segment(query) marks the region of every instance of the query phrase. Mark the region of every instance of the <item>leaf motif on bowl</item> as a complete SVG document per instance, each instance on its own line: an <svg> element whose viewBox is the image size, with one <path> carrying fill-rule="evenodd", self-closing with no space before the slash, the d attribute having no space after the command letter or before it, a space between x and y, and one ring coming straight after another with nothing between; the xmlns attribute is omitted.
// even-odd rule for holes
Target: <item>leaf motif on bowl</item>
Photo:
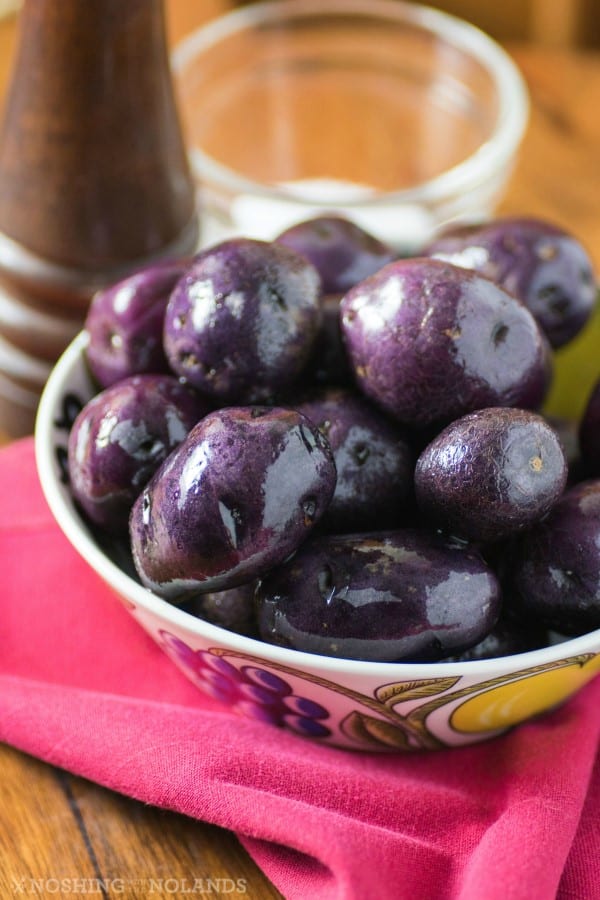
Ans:
<svg viewBox="0 0 600 900"><path fill-rule="evenodd" d="M444 678L437 678L400 682L383 685L375 691L376 699L389 708L393 708L398 703L438 695L452 688L460 680L459 676Z"/></svg>

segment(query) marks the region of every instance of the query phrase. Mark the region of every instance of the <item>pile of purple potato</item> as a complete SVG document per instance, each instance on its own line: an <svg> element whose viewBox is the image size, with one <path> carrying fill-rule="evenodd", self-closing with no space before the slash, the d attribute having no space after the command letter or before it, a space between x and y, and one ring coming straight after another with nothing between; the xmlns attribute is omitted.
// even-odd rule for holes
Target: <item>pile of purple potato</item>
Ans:
<svg viewBox="0 0 600 900"><path fill-rule="evenodd" d="M149 590L210 622L284 647L343 658L382 661L470 660L522 652L600 627L600 381L580 422L569 430L540 413L552 377L553 353L585 328L596 303L596 284L589 257L577 239L550 224L530 219L499 219L480 226L446 231L416 258L398 258L392 249L343 218L322 217L297 224L271 243L241 238L209 247L191 259L168 261L137 272L94 297L87 319L87 360L100 392L79 412L69 436L68 463L73 498L100 539Z"/></svg>

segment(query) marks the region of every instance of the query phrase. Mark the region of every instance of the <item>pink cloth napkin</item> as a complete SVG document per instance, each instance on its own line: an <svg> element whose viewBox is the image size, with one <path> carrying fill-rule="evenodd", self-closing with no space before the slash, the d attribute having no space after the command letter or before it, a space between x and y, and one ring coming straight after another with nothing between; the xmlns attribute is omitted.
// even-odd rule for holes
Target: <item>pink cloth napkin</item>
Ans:
<svg viewBox="0 0 600 900"><path fill-rule="evenodd" d="M507 735L474 748L409 755L354 754L317 745L273 727L241 719L188 683L76 554L54 523L37 482L31 440L25 439L0 452L0 563L3 571L0 599L0 739L33 755L127 795L234 830L267 876L292 900L344 900L369 897L420 900L580 900L600 899L600 766L596 757L600 730L600 678L562 708Z"/></svg>

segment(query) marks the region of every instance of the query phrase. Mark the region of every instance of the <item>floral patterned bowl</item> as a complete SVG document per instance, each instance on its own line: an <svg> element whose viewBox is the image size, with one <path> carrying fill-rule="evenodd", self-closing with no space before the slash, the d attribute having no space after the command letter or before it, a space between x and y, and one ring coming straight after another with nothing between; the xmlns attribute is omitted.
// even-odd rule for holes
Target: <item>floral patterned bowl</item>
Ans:
<svg viewBox="0 0 600 900"><path fill-rule="evenodd" d="M59 526L82 557L111 587L131 614L198 688L230 705L235 711L328 744L355 750L418 750L470 744L490 738L565 701L600 670L600 630L532 652L479 662L420 664L374 663L331 658L285 649L230 632L203 621L155 596L106 556L76 511L69 492L66 446L69 429L77 412L96 390L85 363L86 333L79 334L52 371L41 400L36 427L36 453L39 475L46 498Z"/></svg>

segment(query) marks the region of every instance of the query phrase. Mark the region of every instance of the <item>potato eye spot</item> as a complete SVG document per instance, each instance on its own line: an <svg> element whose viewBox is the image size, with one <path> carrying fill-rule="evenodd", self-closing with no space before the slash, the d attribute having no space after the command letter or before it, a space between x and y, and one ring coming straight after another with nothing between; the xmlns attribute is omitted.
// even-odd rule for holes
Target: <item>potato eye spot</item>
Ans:
<svg viewBox="0 0 600 900"><path fill-rule="evenodd" d="M152 457L157 455L163 451L164 447L163 442L158 439L151 436L149 436L140 441L138 448L138 453L143 457Z"/></svg>
<svg viewBox="0 0 600 900"><path fill-rule="evenodd" d="M179 355L179 361L184 369L194 369L208 379L212 379L216 376L217 372L215 369L202 362L195 353L188 351L182 351Z"/></svg>
<svg viewBox="0 0 600 900"><path fill-rule="evenodd" d="M326 223L319 222L314 225L314 232L317 237L322 240L327 240L336 237L331 227Z"/></svg>
<svg viewBox="0 0 600 900"><path fill-rule="evenodd" d="M307 527L313 523L317 509L317 500L313 497L308 497L303 500L301 505L304 516L304 523Z"/></svg>
<svg viewBox="0 0 600 900"><path fill-rule="evenodd" d="M353 449L353 454L354 458L359 466L362 466L366 462L370 455L370 451L368 446L364 443L360 443L355 445Z"/></svg>
<svg viewBox="0 0 600 900"><path fill-rule="evenodd" d="M334 588L333 573L331 568L329 565L325 565L318 574L317 581L318 589L324 600L329 600L333 594Z"/></svg>
<svg viewBox="0 0 600 900"><path fill-rule="evenodd" d="M193 353L188 351L184 351L179 354L179 360L181 364L184 368L193 368L198 366L199 362L198 357Z"/></svg>
<svg viewBox="0 0 600 900"><path fill-rule="evenodd" d="M142 520L143 524L147 526L149 524L151 515L151 502L149 494L145 493L143 497L142 504Z"/></svg>
<svg viewBox="0 0 600 900"><path fill-rule="evenodd" d="M565 294L560 285L556 284L549 284L538 290L538 297L545 302L550 310L558 316L563 316L568 312L570 304L569 298Z"/></svg>
<svg viewBox="0 0 600 900"><path fill-rule="evenodd" d="M287 303L284 297L276 290L273 288L269 288L269 296L272 303L282 309L287 309Z"/></svg>
<svg viewBox="0 0 600 900"><path fill-rule="evenodd" d="M443 333L448 337L453 340L460 338L462 334L462 331L460 327L457 326L453 328L445 329Z"/></svg>
<svg viewBox="0 0 600 900"><path fill-rule="evenodd" d="M536 249L536 253L538 257L543 260L548 261L554 259L558 254L558 248L553 244L546 242L539 245Z"/></svg>
<svg viewBox="0 0 600 900"><path fill-rule="evenodd" d="M494 328L492 332L492 342L496 348L499 346L505 341L509 331L508 326L503 323L498 323Z"/></svg>
<svg viewBox="0 0 600 900"><path fill-rule="evenodd" d="M537 455L530 458L529 463L530 468L535 472L539 472L542 471L544 465L541 456Z"/></svg>

